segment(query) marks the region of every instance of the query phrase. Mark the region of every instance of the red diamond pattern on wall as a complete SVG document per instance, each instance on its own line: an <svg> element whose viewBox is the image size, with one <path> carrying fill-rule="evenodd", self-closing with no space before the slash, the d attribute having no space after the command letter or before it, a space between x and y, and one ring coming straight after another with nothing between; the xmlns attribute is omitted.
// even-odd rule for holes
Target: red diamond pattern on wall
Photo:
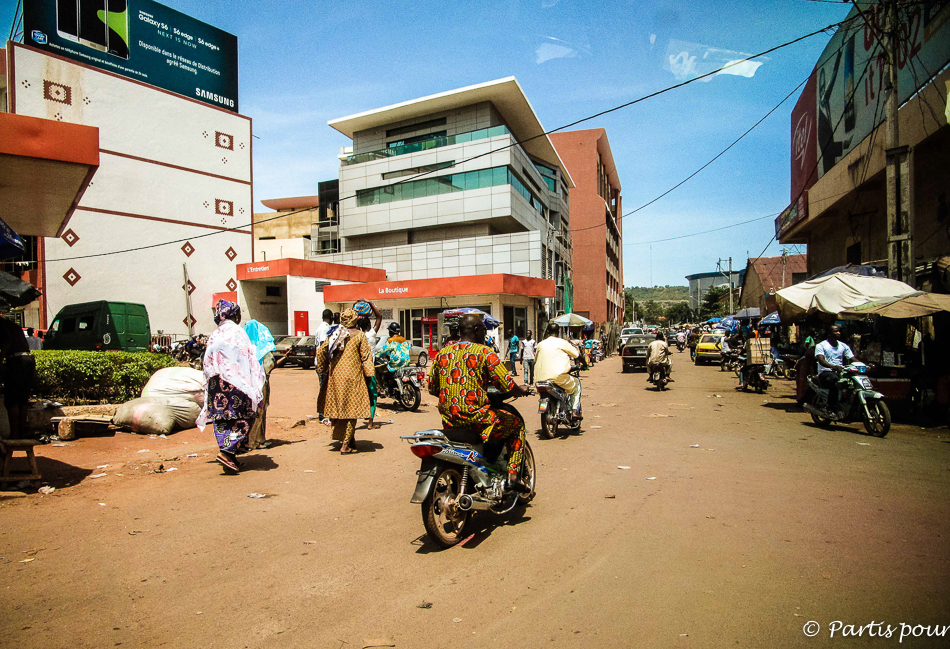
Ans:
<svg viewBox="0 0 950 649"><path fill-rule="evenodd" d="M66 242L69 247L71 247L78 242L80 238L72 229L68 229L61 237L64 242Z"/></svg>
<svg viewBox="0 0 950 649"><path fill-rule="evenodd" d="M233 278L228 281L226 285L229 291L234 292L237 288L237 284Z"/></svg>
<svg viewBox="0 0 950 649"><path fill-rule="evenodd" d="M233 201L215 198L215 210L216 214L227 216L231 216L234 212Z"/></svg>
<svg viewBox="0 0 950 649"><path fill-rule="evenodd" d="M229 247L225 252L225 254L227 257L229 261L233 261L237 256L237 254L233 247Z"/></svg>
<svg viewBox="0 0 950 649"><path fill-rule="evenodd" d="M196 286L190 281L192 280L188 280L187 284L182 285L183 290L187 290L188 295L190 295L196 290Z"/></svg>
<svg viewBox="0 0 950 649"><path fill-rule="evenodd" d="M188 315L183 319L183 323L187 326L192 326L192 327L196 324L197 320L195 319L193 315Z"/></svg>
<svg viewBox="0 0 950 649"><path fill-rule="evenodd" d="M78 272L71 268L63 275L63 279L72 286L74 286L80 281L81 277Z"/></svg>
<svg viewBox="0 0 950 649"><path fill-rule="evenodd" d="M181 249L188 258L196 251L190 242L186 242L181 248Z"/></svg>

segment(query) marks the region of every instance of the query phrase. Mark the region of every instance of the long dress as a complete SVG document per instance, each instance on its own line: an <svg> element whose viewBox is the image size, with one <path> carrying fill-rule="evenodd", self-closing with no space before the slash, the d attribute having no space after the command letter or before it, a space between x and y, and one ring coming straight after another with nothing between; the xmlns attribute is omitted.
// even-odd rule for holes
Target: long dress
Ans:
<svg viewBox="0 0 950 649"><path fill-rule="evenodd" d="M370 403L367 389L366 378L374 375L373 357L370 345L363 333L359 331L351 331L344 342L342 349L330 360L328 348L329 341L324 341L318 349L316 356L317 373L328 374L327 379L321 389L318 408L329 419L347 421L368 418L370 414ZM338 441L343 441L340 426L334 426L334 439L341 437Z"/></svg>

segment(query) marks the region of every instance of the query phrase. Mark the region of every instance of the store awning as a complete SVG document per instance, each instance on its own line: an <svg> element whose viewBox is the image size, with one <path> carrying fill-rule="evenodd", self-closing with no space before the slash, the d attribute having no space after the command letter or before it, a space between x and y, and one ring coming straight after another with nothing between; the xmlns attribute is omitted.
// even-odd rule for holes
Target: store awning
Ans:
<svg viewBox="0 0 950 649"><path fill-rule="evenodd" d="M779 314L782 322L788 323L803 319L814 313L838 314L873 300L880 300L908 295L915 292L914 288L902 282L884 277L859 275L843 272L833 274L806 281L780 290L776 293Z"/></svg>
<svg viewBox="0 0 950 649"><path fill-rule="evenodd" d="M942 311L950 311L950 295L924 292L917 292L905 296L871 301L842 312L842 316L859 317L874 315L898 319L923 317Z"/></svg>
<svg viewBox="0 0 950 649"><path fill-rule="evenodd" d="M99 128L0 112L0 218L21 236L57 237L62 234L71 215L99 165Z"/></svg>
<svg viewBox="0 0 950 649"><path fill-rule="evenodd" d="M407 299L411 298L506 294L542 298L555 296L555 285L553 280L535 278L505 274L482 275L384 282L369 282L361 284L333 285L324 288L324 298L326 302L344 303L362 300Z"/></svg>

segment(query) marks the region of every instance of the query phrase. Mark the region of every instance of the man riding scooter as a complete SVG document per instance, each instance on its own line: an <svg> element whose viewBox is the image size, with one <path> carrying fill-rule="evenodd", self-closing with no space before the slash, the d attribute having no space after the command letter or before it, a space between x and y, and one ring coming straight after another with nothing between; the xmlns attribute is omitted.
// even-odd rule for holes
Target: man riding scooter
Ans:
<svg viewBox="0 0 950 649"><path fill-rule="evenodd" d="M815 349L815 359L818 365L818 377L821 387L829 390L828 399L828 408L836 411L838 404L838 378L835 370L841 370L856 360L854 354L848 345L839 340L841 330L838 325L833 325L829 328L826 340L817 345Z"/></svg>
<svg viewBox="0 0 950 649"><path fill-rule="evenodd" d="M651 380L655 372L662 371L669 382L674 382L671 376L672 366L671 359L672 353L668 346L662 333L657 331L655 340L648 346L648 367L647 382Z"/></svg>
<svg viewBox="0 0 950 649"><path fill-rule="evenodd" d="M570 373L574 359L583 358L578 349L568 341L559 337L560 327L552 321L548 323L545 333L546 337L537 346L534 370L535 374L534 379L536 384L547 381L555 384L567 392L571 397L570 405L576 421L580 422L581 388L580 383Z"/></svg>

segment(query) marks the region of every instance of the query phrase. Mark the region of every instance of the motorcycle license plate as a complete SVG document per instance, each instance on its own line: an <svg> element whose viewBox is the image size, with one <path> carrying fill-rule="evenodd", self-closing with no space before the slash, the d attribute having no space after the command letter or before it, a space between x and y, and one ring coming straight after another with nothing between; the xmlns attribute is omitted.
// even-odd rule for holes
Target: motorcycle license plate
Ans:
<svg viewBox="0 0 950 649"><path fill-rule="evenodd" d="M872 389L872 383L869 378L862 376L857 377L859 382L863 388L868 390Z"/></svg>
<svg viewBox="0 0 950 649"><path fill-rule="evenodd" d="M646 350L636 350L635 353L636 355L641 356L645 356L646 354Z"/></svg>

